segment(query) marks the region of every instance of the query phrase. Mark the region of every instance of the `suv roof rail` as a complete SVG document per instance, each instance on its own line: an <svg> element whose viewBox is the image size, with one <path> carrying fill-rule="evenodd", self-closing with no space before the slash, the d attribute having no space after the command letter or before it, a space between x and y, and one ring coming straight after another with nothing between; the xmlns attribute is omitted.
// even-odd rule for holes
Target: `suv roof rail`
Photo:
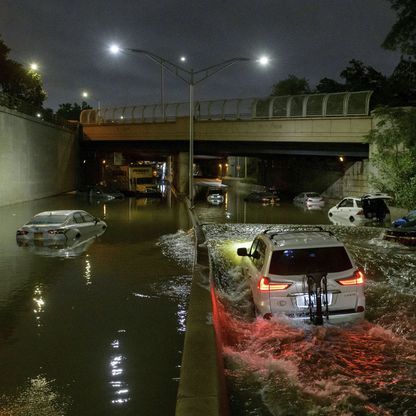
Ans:
<svg viewBox="0 0 416 416"><path fill-rule="evenodd" d="M263 235L264 234L268 235L272 240L274 236L284 234L294 233L313 232L323 232L335 237L335 236L332 232L328 230L324 230L321 226L310 226L312 227L307 227L291 229L287 229L276 230L272 231L271 229L267 229L263 231Z"/></svg>

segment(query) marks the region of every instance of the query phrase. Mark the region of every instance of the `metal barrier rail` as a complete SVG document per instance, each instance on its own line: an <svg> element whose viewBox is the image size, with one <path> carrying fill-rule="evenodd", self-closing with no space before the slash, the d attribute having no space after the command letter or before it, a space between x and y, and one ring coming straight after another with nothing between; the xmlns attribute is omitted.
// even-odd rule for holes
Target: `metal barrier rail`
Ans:
<svg viewBox="0 0 416 416"><path fill-rule="evenodd" d="M224 120L263 119L309 117L363 116L369 114L369 104L372 91L358 91L356 92L348 92L324 94L314 94L287 96L275 96L263 98L230 99L195 102L194 111L195 118L199 120ZM174 121L179 117L186 117L189 113L189 102L165 104L163 112L161 104L143 105L83 110L80 116L80 124L131 123L149 123Z"/></svg>
<svg viewBox="0 0 416 416"><path fill-rule="evenodd" d="M63 127L72 129L76 128L76 123L71 123L64 119L58 117L50 111L44 110L46 109L36 107L22 100L5 93L0 92L0 106L2 106L39 119Z"/></svg>

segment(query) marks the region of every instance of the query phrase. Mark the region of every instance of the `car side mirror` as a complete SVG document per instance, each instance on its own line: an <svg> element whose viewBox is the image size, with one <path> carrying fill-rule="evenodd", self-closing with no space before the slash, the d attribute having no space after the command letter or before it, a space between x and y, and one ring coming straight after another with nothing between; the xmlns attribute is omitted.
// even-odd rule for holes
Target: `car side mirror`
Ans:
<svg viewBox="0 0 416 416"><path fill-rule="evenodd" d="M237 249L237 255L240 256L248 256L247 248L245 247L241 247Z"/></svg>

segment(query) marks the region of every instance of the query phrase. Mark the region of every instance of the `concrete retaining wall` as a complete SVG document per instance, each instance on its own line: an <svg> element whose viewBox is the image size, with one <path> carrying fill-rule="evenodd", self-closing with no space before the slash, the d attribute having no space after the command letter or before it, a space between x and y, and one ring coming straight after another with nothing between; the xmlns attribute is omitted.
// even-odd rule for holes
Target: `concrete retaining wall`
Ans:
<svg viewBox="0 0 416 416"><path fill-rule="evenodd" d="M189 306L187 311L186 330L180 377L175 416L229 416L228 400L226 392L223 365L222 345L220 339L216 307L216 299L213 287L208 249L203 243L205 239L197 218L190 206L189 200L187 200L190 216L195 230L195 260Z"/></svg>
<svg viewBox="0 0 416 416"><path fill-rule="evenodd" d="M346 169L344 176L340 178L332 185L322 193L327 198L341 199L345 196L354 196L358 197L370 192L374 192L376 190L369 184L369 160L356 161L347 171Z"/></svg>
<svg viewBox="0 0 416 416"><path fill-rule="evenodd" d="M75 189L77 184L78 160L78 144L75 132L8 109L0 106L0 206L22 202L54 195Z"/></svg>

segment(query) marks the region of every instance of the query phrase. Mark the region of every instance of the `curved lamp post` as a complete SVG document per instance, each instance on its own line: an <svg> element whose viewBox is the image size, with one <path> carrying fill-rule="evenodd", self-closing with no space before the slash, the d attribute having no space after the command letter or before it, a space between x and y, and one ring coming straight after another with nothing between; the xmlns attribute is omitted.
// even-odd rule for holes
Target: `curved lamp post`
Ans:
<svg viewBox="0 0 416 416"><path fill-rule="evenodd" d="M109 49L111 53L116 54L122 52L131 52L145 55L147 57L161 66L161 70L166 69L186 83L189 87L189 163L188 178L189 186L188 195L191 205L193 205L193 170L194 148L194 86L200 83L221 71L238 62L243 62L254 61L264 66L269 63L269 59L264 56L256 59L241 57L236 57L205 68L197 71L186 69L166 59L146 50L130 48L122 48L116 45L112 45ZM162 113L164 116L164 108L162 108ZM163 101L162 106L164 107Z"/></svg>

